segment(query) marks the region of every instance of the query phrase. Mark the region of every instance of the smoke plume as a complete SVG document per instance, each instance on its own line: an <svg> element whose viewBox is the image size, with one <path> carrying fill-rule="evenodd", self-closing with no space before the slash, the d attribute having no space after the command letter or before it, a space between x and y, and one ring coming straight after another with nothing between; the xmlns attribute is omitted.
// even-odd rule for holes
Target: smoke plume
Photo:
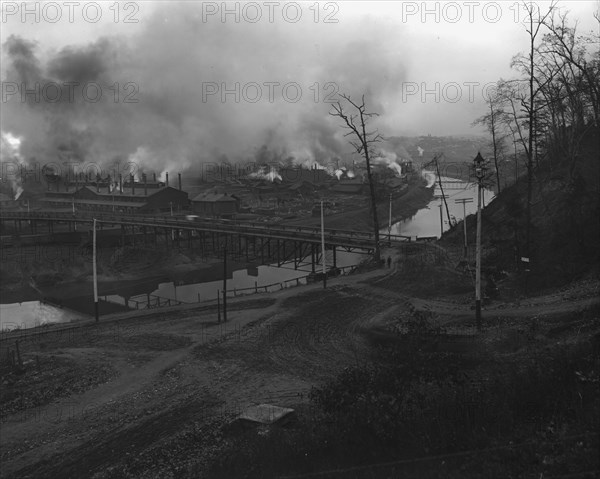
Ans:
<svg viewBox="0 0 600 479"><path fill-rule="evenodd" d="M38 84L43 91L40 99L35 94L13 95L4 105L4 132L22 138L21 155L28 161L94 163L112 175L116 167L122 173L125 165L139 178L139 171L181 171L224 159L235 162L271 160L287 160L297 164L316 163L326 168L332 159L347 156L350 150L339 119L329 115L330 105L324 101L331 92L347 93L358 100L364 93L369 111L378 112L382 118L399 93L398 84L405 78L398 52L382 49L386 35L399 36L398 28L350 19L339 24L286 23L202 22L200 2L161 4L145 22L144 27L130 37L105 36L87 44L70 44L54 52L31 40L12 35L4 42L2 54L7 80L33 91ZM46 86L53 82L61 86L59 99L51 101L56 91ZM282 86L294 83L299 89L290 87L284 96ZM267 82L277 82L271 96ZM386 126L381 120L374 119L374 127ZM94 99L100 89L101 97Z"/></svg>

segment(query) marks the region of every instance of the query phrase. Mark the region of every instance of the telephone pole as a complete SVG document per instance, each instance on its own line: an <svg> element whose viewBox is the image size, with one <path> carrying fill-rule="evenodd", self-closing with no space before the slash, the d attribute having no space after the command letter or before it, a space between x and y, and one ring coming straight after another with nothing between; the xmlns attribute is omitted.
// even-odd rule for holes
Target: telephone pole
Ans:
<svg viewBox="0 0 600 479"><path fill-rule="evenodd" d="M467 259L468 249L467 238L467 234L466 211L466 206L465 208L466 203L472 203L474 199L470 198L464 198L462 199L456 199L455 202L456 204L462 203L463 209L463 218L464 240L464 256L465 260Z"/></svg>
<svg viewBox="0 0 600 479"><path fill-rule="evenodd" d="M227 261L226 259L227 251L224 247L223 252L224 257L223 264L224 273L223 280L223 321L226 322L227 320Z"/></svg>
<svg viewBox="0 0 600 479"><path fill-rule="evenodd" d="M439 209L440 213L440 238L442 237L443 233L443 211L442 209L443 203L442 203L445 199L443 195L436 195L435 194L434 199L440 199Z"/></svg>
<svg viewBox="0 0 600 479"><path fill-rule="evenodd" d="M324 209L323 202L321 199L321 235L322 257L322 264L323 284L323 288L326 288L326 267L325 244L324 221Z"/></svg>
<svg viewBox="0 0 600 479"><path fill-rule="evenodd" d="M479 152L474 160L475 174L477 178L477 225L476 248L476 325L478 330L481 330L482 325L481 312L481 209L482 187L482 181L485 175L485 170L484 161Z"/></svg>
<svg viewBox="0 0 600 479"><path fill-rule="evenodd" d="M391 245L391 239L392 219L392 193L390 193L389 196L389 211L388 230L388 241L390 247Z"/></svg>
<svg viewBox="0 0 600 479"><path fill-rule="evenodd" d="M93 221L93 278L94 300L94 309L95 321L98 322L99 320L99 310L97 276L97 248L96 225L96 218Z"/></svg>

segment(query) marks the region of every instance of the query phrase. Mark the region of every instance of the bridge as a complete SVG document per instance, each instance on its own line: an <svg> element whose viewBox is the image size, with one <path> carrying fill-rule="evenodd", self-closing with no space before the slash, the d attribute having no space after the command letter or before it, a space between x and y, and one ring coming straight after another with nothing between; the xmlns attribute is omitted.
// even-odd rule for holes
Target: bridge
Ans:
<svg viewBox="0 0 600 479"><path fill-rule="evenodd" d="M191 221L180 217L134 215L72 212L12 212L2 211L0 215L0 227L14 226L15 235L2 237L2 246L68 241L85 242L91 241L91 228L95 218L97 226L97 238L100 245L148 245L180 248L186 246L193 251L215 256L222 254L262 263L275 262L279 265L293 262L296 269L302 264L310 264L314 270L319 258L321 247L321 231L319 227L277 225L227 220L197 218ZM325 229L325 249L333 252L333 267L336 267L336 251L343 250L371 254L375 246L373 233L353 230ZM411 241L410 236L380 234L380 244L397 244Z"/></svg>

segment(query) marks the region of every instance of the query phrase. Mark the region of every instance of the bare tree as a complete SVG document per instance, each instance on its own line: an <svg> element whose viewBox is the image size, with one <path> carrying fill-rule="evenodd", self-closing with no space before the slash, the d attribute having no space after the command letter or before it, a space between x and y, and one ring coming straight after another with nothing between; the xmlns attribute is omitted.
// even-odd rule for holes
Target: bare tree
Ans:
<svg viewBox="0 0 600 479"><path fill-rule="evenodd" d="M503 142L506 136L501 130L502 118L505 114L501 102L501 98L496 91L488 96L488 100L489 112L475 120L472 124L484 126L492 136L492 148L494 161L497 190L499 194L501 188L499 162L499 158L503 151Z"/></svg>
<svg viewBox="0 0 600 479"><path fill-rule="evenodd" d="M525 75L528 86L528 94L520 96L521 111L526 114L528 131L527 142L524 146L527 157L527 184L526 233L526 251L527 257L531 257L531 216L534 161L538 161L534 155L538 145L533 145L537 134L536 126L537 120L536 111L539 106L539 96L544 84L540 84L536 76L536 60L538 56L538 50L536 43L541 28L556 8L556 2L552 1L545 15L541 13L538 4L523 2L527 15L525 22L525 29L529 36L529 50L526 55L517 55L512 62L512 66L518 69Z"/></svg>
<svg viewBox="0 0 600 479"><path fill-rule="evenodd" d="M379 227L375 189L371 166L371 159L375 154L371 147L384 139L377 131L367 131L368 120L373 117L380 116L376 113L371 113L367 112L364 94L360 103L353 101L349 95L341 94L341 98L351 105L356 113L348 113L340 101L333 104L333 110L330 115L341 118L346 123L342 126L349 131L344 135L355 138L349 141L356 151L365 158L371 201L371 209L373 221L373 228L375 243L375 249L374 256L376 261L380 262Z"/></svg>

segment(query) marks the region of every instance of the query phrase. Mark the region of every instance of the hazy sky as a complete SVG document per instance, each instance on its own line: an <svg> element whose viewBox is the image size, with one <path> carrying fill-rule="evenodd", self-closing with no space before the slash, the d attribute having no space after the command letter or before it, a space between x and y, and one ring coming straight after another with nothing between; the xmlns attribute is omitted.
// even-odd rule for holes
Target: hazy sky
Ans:
<svg viewBox="0 0 600 479"><path fill-rule="evenodd" d="M264 144L271 151L302 157L325 158L350 150L327 101L342 91L356 98L365 93L369 109L380 114L375 124L384 135L441 135L481 133L470 125L484 111L483 88L492 81L517 75L510 68L511 57L527 48L527 35L522 24L526 10L517 2L368 2L80 2L76 6L66 2L30 3L25 13L20 2L2 2L2 131L20 137L24 157L49 158L58 150L70 150L81 160L105 162L116 157L144 162L150 168L167 169L170 163L185 164L213 160L223 154L234 160L250 157ZM598 1L578 2L559 2L559 6L570 11L571 23L578 21L581 34L594 28L593 12L598 9ZM23 84L33 92L23 96ZM537 3L544 12L549 3Z"/></svg>

